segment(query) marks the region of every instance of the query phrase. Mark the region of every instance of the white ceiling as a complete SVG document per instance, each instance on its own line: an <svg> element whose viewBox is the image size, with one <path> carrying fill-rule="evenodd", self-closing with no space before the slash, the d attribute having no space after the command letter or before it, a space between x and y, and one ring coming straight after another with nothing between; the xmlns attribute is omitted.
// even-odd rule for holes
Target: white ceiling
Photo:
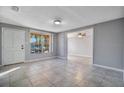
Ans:
<svg viewBox="0 0 124 93"><path fill-rule="evenodd" d="M103 22L120 18L124 17L124 7L122 6L118 7L114 6L102 6L102 7L97 6L93 7L87 6L51 6L19 6L19 10L20 11L16 12L11 9L11 6L1 6L0 9L0 22L2 22L16 25L23 26L40 29L43 30L54 32L60 32L69 30L94 24ZM61 25L57 25L53 24L53 19L57 17L58 17L62 19L62 23Z"/></svg>

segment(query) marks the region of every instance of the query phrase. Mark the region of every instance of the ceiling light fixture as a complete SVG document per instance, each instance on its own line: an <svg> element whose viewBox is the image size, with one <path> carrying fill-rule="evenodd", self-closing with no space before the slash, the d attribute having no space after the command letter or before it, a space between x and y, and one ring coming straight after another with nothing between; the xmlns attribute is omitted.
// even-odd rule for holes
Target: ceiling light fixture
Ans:
<svg viewBox="0 0 124 93"><path fill-rule="evenodd" d="M57 25L61 24L61 20L57 19L55 21L54 19L54 24Z"/></svg>
<svg viewBox="0 0 124 93"><path fill-rule="evenodd" d="M86 37L86 33L79 33L78 36L80 38L84 37L85 35Z"/></svg>
<svg viewBox="0 0 124 93"><path fill-rule="evenodd" d="M80 38L82 38L83 37L81 33L79 33L78 36Z"/></svg>

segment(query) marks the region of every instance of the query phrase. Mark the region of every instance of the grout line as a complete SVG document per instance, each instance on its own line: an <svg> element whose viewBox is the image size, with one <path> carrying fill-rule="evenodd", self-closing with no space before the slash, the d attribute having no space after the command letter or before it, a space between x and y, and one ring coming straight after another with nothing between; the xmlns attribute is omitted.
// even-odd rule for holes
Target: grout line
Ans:
<svg viewBox="0 0 124 93"><path fill-rule="evenodd" d="M31 85L32 88L33 86L33 85L30 79L28 78L29 81Z"/></svg>

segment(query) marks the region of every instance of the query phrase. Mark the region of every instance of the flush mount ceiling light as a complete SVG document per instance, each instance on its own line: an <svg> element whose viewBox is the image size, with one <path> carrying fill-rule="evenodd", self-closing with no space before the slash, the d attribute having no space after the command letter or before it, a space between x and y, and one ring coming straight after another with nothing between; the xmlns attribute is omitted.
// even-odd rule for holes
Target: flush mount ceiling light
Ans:
<svg viewBox="0 0 124 93"><path fill-rule="evenodd" d="M15 6L11 6L11 9L16 12L20 11L19 10L19 7Z"/></svg>
<svg viewBox="0 0 124 93"><path fill-rule="evenodd" d="M61 24L61 20L60 19L56 19L55 21L54 19L54 24L56 25L60 25Z"/></svg>
<svg viewBox="0 0 124 93"><path fill-rule="evenodd" d="M53 24L58 25L60 25L62 22L62 18L60 17L55 17L53 20Z"/></svg>

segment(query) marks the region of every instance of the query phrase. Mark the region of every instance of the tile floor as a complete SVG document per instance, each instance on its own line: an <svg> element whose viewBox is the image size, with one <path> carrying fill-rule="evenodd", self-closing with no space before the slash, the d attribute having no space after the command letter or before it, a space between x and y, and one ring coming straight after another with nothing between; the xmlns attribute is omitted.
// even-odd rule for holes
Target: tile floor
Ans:
<svg viewBox="0 0 124 93"><path fill-rule="evenodd" d="M0 67L0 86L3 87L122 87L124 86L124 82L122 80L123 76L121 72L118 72L101 68L93 66L87 62L90 62L90 59L84 58L73 57L69 57L69 59L67 60L58 59L54 59L37 62L28 63L24 63Z"/></svg>

